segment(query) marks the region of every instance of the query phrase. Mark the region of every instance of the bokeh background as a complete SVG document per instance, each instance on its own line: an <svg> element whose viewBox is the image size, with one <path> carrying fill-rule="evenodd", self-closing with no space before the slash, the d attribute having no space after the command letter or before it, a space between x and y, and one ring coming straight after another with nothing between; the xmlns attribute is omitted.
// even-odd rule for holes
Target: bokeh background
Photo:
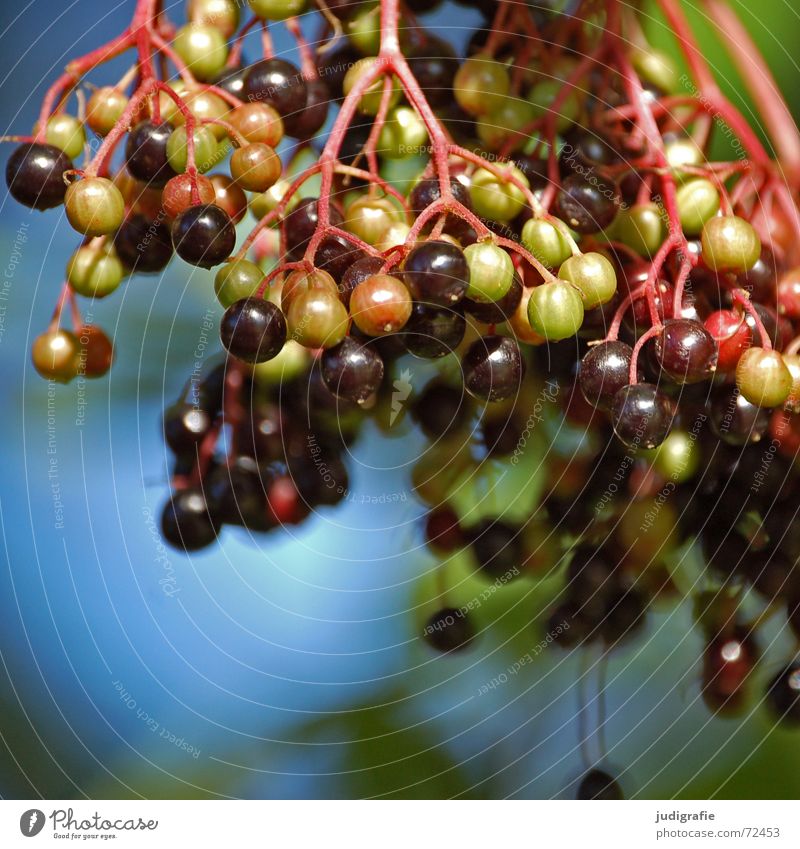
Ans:
<svg viewBox="0 0 800 849"><path fill-rule="evenodd" d="M628 795L642 797L789 797L800 796L799 738L774 726L756 701L736 720L713 719L699 698L700 637L692 630L688 604L655 609L643 638L607 656L548 648L500 687L481 692L538 642L552 589L523 581L498 589L476 611L482 635L474 651L452 658L435 657L419 639L423 621L433 610L432 557L424 550L415 517L423 510L409 489L409 463L423 451L420 435L404 423L388 438L369 428L353 449L351 498L341 507L321 511L301 527L258 538L227 530L220 546L190 557L162 549L157 527L167 488L167 459L160 434L160 412L176 397L191 370L198 345L209 363L219 345L204 327L208 313L219 316L208 273L175 261L163 276L132 278L112 298L88 306L93 320L114 334L118 362L108 379L53 388L38 378L28 361L31 340L49 320L65 262L77 239L59 210L44 214L22 208L5 196L0 203L0 459L0 794L4 797L164 797L333 798L375 796L552 798L566 795L582 770L581 729L605 713L604 735L592 735L587 754L615 771ZM0 125L4 133L29 133L43 93L69 57L110 39L128 22L134 1L31 0L0 6ZM800 31L797 6L790 0L751 0L737 4L798 115L800 73L795 60ZM423 20L462 46L480 19L474 12L447 4ZM691 14L729 95L738 98L742 87L696 8ZM763 637L768 650L760 679L771 677L790 646L775 622ZM125 70L122 60L94 79L111 83ZM466 581L456 600L464 604L482 590ZM292 59L290 43L280 35L277 51ZM167 5L180 21L182 3ZM12 146L1 146L2 167ZM421 369L411 386L425 382Z"/></svg>

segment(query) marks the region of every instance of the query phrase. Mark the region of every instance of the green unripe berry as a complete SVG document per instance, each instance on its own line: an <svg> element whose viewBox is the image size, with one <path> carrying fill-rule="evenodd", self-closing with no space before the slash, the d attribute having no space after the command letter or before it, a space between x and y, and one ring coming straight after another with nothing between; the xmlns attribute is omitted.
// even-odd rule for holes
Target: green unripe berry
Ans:
<svg viewBox="0 0 800 849"><path fill-rule="evenodd" d="M469 283L466 296L475 301L483 303L497 302L507 294L513 282L514 269L512 260L506 251L490 242L478 242L465 247L464 253L469 269Z"/></svg>
<svg viewBox="0 0 800 849"><path fill-rule="evenodd" d="M359 101L358 110L363 114L377 116L383 96L386 75L379 75L368 87ZM376 64L382 61L377 57L368 57L360 60L350 67L345 76L343 84L343 90L345 95L349 94L362 76L370 72ZM400 96L400 89L396 79L392 78L392 90L389 103L390 108L396 104Z"/></svg>
<svg viewBox="0 0 800 849"><path fill-rule="evenodd" d="M563 83L557 79L543 79L536 83L529 92L528 98L533 108L535 118L550 115L555 109L555 127L558 133L563 133L573 125L580 115L581 109L577 91L574 87L556 107L554 103L563 90Z"/></svg>
<svg viewBox="0 0 800 849"><path fill-rule="evenodd" d="M521 237L523 246L538 260L551 269L560 266L572 253L570 245L562 231L548 221L542 219L530 218L523 226Z"/></svg>
<svg viewBox="0 0 800 849"><path fill-rule="evenodd" d="M264 273L259 266L248 260L240 259L226 262L218 270L215 276L214 287L217 298L221 305L226 309L235 302L243 298L254 296L264 277Z"/></svg>
<svg viewBox="0 0 800 849"><path fill-rule="evenodd" d="M306 371L311 357L309 350L292 339L288 339L284 344L280 352L271 359L253 366L252 374L256 384L263 386L279 385L291 380Z"/></svg>
<svg viewBox="0 0 800 849"><path fill-rule="evenodd" d="M720 196L716 186L709 180L700 178L689 180L679 187L676 194L676 198L681 226L687 236L696 236L701 233L706 223L716 215L720 207Z"/></svg>
<svg viewBox="0 0 800 849"><path fill-rule="evenodd" d="M652 257L662 245L667 233L663 210L655 203L636 204L618 215L614 225L617 238L624 244L643 257Z"/></svg>
<svg viewBox="0 0 800 849"><path fill-rule="evenodd" d="M455 76L453 85L456 102L468 113L478 115L489 113L510 92L510 76L506 66L485 55L479 54L467 59L460 66Z"/></svg>
<svg viewBox="0 0 800 849"><path fill-rule="evenodd" d="M428 134L424 123L416 110L408 106L398 106L390 112L379 136L378 145L378 151L381 156L390 159L401 159L421 153L428 143Z"/></svg>
<svg viewBox="0 0 800 849"><path fill-rule="evenodd" d="M103 246L98 248L88 244L75 251L68 262L66 272L67 280L70 286L76 293L86 297L101 298L110 294L118 288L125 275L124 267L113 250Z"/></svg>
<svg viewBox="0 0 800 849"><path fill-rule="evenodd" d="M128 96L111 85L95 89L88 101L86 122L91 129L100 136L106 136L121 118L129 101Z"/></svg>
<svg viewBox="0 0 800 849"><path fill-rule="evenodd" d="M649 46L647 49L633 49L631 57L631 61L635 70L643 80L655 86L667 94L676 92L679 87L678 69L670 56L664 52Z"/></svg>
<svg viewBox="0 0 800 849"><path fill-rule="evenodd" d="M491 151L497 151L501 148L516 151L523 147L529 139L529 135L523 131L527 129L536 118L536 112L534 106L525 100L508 96L497 102L490 111L477 122L477 134L484 147Z"/></svg>
<svg viewBox="0 0 800 849"><path fill-rule="evenodd" d="M248 0L248 4L255 15L265 20L280 21L299 15L305 10L307 4L306 0Z"/></svg>
<svg viewBox="0 0 800 849"><path fill-rule="evenodd" d="M235 33L239 26L241 0L190 0L187 4L187 18L190 22L204 24L213 26L220 30L225 37L229 38Z"/></svg>
<svg viewBox="0 0 800 849"><path fill-rule="evenodd" d="M357 50L367 56L373 56L377 54L380 48L380 6L376 3L368 3L356 11L347 21L344 26L348 39Z"/></svg>
<svg viewBox="0 0 800 849"><path fill-rule="evenodd" d="M213 26L199 23L189 23L179 29L175 36L172 47L196 78L203 81L208 81L224 69L228 54L228 46L224 36L220 30Z"/></svg>
<svg viewBox="0 0 800 849"><path fill-rule="evenodd" d="M31 352L33 364L38 373L46 379L68 384L78 373L80 349L80 344L75 334L70 331L60 328L52 331L46 331L34 339Z"/></svg>
<svg viewBox="0 0 800 849"><path fill-rule="evenodd" d="M205 173L218 162L220 146L214 134L208 126L194 128L194 150L196 167L200 173ZM187 131L185 126L179 126L171 133L166 146L167 157L170 165L175 172L181 173L186 170L188 162L188 154Z"/></svg>
<svg viewBox="0 0 800 849"><path fill-rule="evenodd" d="M737 363L736 372L736 384L743 397L751 403L764 408L780 407L789 398L793 384L792 375L779 352L758 347L752 347L744 352Z"/></svg>
<svg viewBox="0 0 800 849"><path fill-rule="evenodd" d="M582 324L584 315L584 307L581 295L569 282L561 280L539 285L532 290L528 303L528 318L531 328L537 333L549 341L557 341L575 336Z"/></svg>
<svg viewBox="0 0 800 849"><path fill-rule="evenodd" d="M83 124L75 117L66 113L58 113L48 118L45 136L47 143L56 147L63 151L70 159L75 160L82 154L86 139Z"/></svg>
<svg viewBox="0 0 800 849"><path fill-rule="evenodd" d="M701 452L697 440L684 431L673 430L657 448L652 450L654 468L665 478L680 483L690 480L697 472L700 466Z"/></svg>
<svg viewBox="0 0 800 849"><path fill-rule="evenodd" d="M578 291L582 299L584 308L587 310L608 302L613 298L617 288L616 274L613 265L603 254L596 252L589 252L569 257L561 266L559 270L559 278L572 284Z"/></svg>
<svg viewBox="0 0 800 849"><path fill-rule="evenodd" d="M761 255L761 243L756 231L747 221L736 216L719 216L709 220L703 227L701 235L702 257L706 265L711 269L718 272L728 271L738 273L750 270Z"/></svg>
<svg viewBox="0 0 800 849"><path fill-rule="evenodd" d="M125 206L122 194L115 184L109 179L100 177L87 177L69 184L65 196L65 207L67 218L75 230L88 236L98 236L113 233L121 226L124 216Z"/></svg>
<svg viewBox="0 0 800 849"><path fill-rule="evenodd" d="M270 188L264 192L252 195L249 204L249 208L256 219L259 220L274 210L281 201L291 185L287 180L279 180ZM297 192L289 201L284 214L286 215L294 209L299 199ZM280 220L272 223L271 227L278 227L280 224Z"/></svg>
<svg viewBox="0 0 800 849"><path fill-rule="evenodd" d="M675 173L678 180L684 180L689 176L682 172L685 167L699 167L703 165L705 157L703 152L693 139L688 137L676 139L667 143L665 147L665 153L668 163Z"/></svg>
<svg viewBox="0 0 800 849"><path fill-rule="evenodd" d="M487 169L480 168L472 176L469 190L470 198L474 212L481 217L497 221L510 221L520 213L525 205L525 196L521 189L501 177L497 176ZM499 169L526 187L530 186L528 180L520 170L511 165L497 165Z"/></svg>

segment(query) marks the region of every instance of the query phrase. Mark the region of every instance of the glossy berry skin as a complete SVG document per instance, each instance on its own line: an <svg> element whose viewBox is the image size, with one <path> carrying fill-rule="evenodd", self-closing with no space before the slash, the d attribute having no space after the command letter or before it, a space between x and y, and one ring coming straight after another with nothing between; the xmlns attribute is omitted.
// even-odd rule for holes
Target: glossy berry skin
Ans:
<svg viewBox="0 0 800 849"><path fill-rule="evenodd" d="M743 314L734 310L718 310L707 317L704 323L706 329L716 343L718 352L717 365L717 370L723 373L727 373L734 370L741 356L747 348L751 346L753 338L753 333Z"/></svg>
<svg viewBox="0 0 800 849"><path fill-rule="evenodd" d="M287 337L287 326L282 311L273 303L257 297L247 297L235 302L224 313L220 326L220 334L223 345L229 353L238 359L250 363L264 362L276 356L282 349Z"/></svg>
<svg viewBox="0 0 800 849"><path fill-rule="evenodd" d="M79 341L73 332L62 328L48 330L36 337L33 343L31 354L33 364L38 373L47 380L63 383L68 383L78 374L80 346Z"/></svg>
<svg viewBox="0 0 800 849"><path fill-rule="evenodd" d="M145 120L136 125L128 135L125 150L127 169L133 177L152 186L163 186L176 174L169 164L167 153L167 144L174 128L166 122L158 124Z"/></svg>
<svg viewBox="0 0 800 849"><path fill-rule="evenodd" d="M736 216L720 216L711 219L704 225L701 236L702 258L708 268L718 272L728 271L735 272L745 272L757 262L761 254L761 242L753 227L746 221Z"/></svg>
<svg viewBox="0 0 800 849"><path fill-rule="evenodd" d="M231 157L231 174L235 181L245 190L256 192L263 192L270 188L280 178L282 166L280 158L271 147L262 143L252 143L236 150Z"/></svg>
<svg viewBox="0 0 800 849"><path fill-rule="evenodd" d="M671 400L653 384L645 383L624 386L614 397L611 409L612 420L616 436L627 446L633 448L654 448L662 443L670 431L675 411Z"/></svg>
<svg viewBox="0 0 800 849"><path fill-rule="evenodd" d="M274 107L282 117L286 126L287 133L293 134L290 126L292 118L299 117L307 102L307 88L303 76L294 64L278 58L271 58L256 63L250 67L245 76L244 89L245 99L252 102L264 102Z"/></svg>
<svg viewBox="0 0 800 849"><path fill-rule="evenodd" d="M584 775L578 786L577 795L577 800L623 800L624 796L621 787L613 777L601 769L593 768Z"/></svg>
<svg viewBox="0 0 800 849"><path fill-rule="evenodd" d="M339 290L340 298L345 306L349 306L351 296L353 291L358 285L379 272L383 265L384 261L381 257L364 256L351 263L343 274Z"/></svg>
<svg viewBox="0 0 800 849"><path fill-rule="evenodd" d="M794 724L800 723L800 663L795 661L783 669L770 683L767 694L768 703L772 712L779 721Z"/></svg>
<svg viewBox="0 0 800 849"><path fill-rule="evenodd" d="M787 400L792 389L793 381L792 375L779 352L758 347L751 347L740 358L736 368L736 383L742 395L751 403L761 407L768 408L780 406Z"/></svg>
<svg viewBox="0 0 800 849"><path fill-rule="evenodd" d="M165 412L163 428L166 443L172 452L178 456L194 450L195 446L200 443L209 431L212 424L211 418L207 411L190 403L183 402L172 406Z"/></svg>
<svg viewBox="0 0 800 849"><path fill-rule="evenodd" d="M415 218L430 205L441 198L441 191L438 179L433 178L422 180L415 185L409 195L409 208ZM468 189L458 180L452 179L450 185L454 199L470 210L471 204ZM465 222L453 214L446 216L445 231L458 238L469 229ZM426 229L430 229L433 225L432 221Z"/></svg>
<svg viewBox="0 0 800 849"><path fill-rule="evenodd" d="M210 514L209 507L201 490L194 488L188 488L174 493L163 509L161 520L162 533L167 543L179 550L194 551L210 546L217 539L217 528Z"/></svg>
<svg viewBox="0 0 800 849"><path fill-rule="evenodd" d="M435 240L429 240L414 248L408 256L403 267L404 277L417 300L432 304L451 306L463 298L469 284L469 266L462 250L451 243Z"/></svg>
<svg viewBox="0 0 800 849"><path fill-rule="evenodd" d="M617 289L617 278L612 264L603 254L596 252L589 252L569 257L560 267L558 277L571 283L578 290L582 297L585 311L595 307L608 302L614 297Z"/></svg>
<svg viewBox="0 0 800 849"><path fill-rule="evenodd" d="M503 297L497 301L483 302L475 301L470 298L465 298L462 303L465 311L483 324L499 324L509 320L514 316L523 297L524 289L518 273L514 272L512 276L511 286Z"/></svg>
<svg viewBox="0 0 800 849"><path fill-rule="evenodd" d="M117 255L125 267L132 272L155 273L166 267L173 255L173 249L169 230L161 221L151 221L141 215L134 215L125 221L114 236L114 245Z"/></svg>
<svg viewBox="0 0 800 849"><path fill-rule="evenodd" d="M64 173L74 167L72 161L59 149L51 145L35 143L25 143L17 147L9 158L6 167L6 181L10 194L20 203L34 209L45 210L58 206L63 202L67 188L63 178Z"/></svg>
<svg viewBox="0 0 800 849"><path fill-rule="evenodd" d="M214 174L209 178L215 193L214 204L224 210L230 217L234 224L240 222L246 213L248 208L247 194L231 178L224 174Z"/></svg>
<svg viewBox="0 0 800 849"><path fill-rule="evenodd" d="M321 372L325 384L334 395L359 404L363 403L378 390L383 379L384 365L380 355L370 346L362 343L351 337L346 337L336 346L326 350L321 358Z"/></svg>
<svg viewBox="0 0 800 849"><path fill-rule="evenodd" d="M621 202L615 186L595 185L578 175L572 175L562 182L561 190L556 197L556 213L568 226L580 234L587 235L606 229L616 217Z"/></svg>
<svg viewBox="0 0 800 849"><path fill-rule="evenodd" d="M112 181L105 178L95 177L81 179L70 184L65 195L65 208L68 220L76 231L90 237L110 234L116 231L123 222L125 207L122 193Z"/></svg>
<svg viewBox="0 0 800 849"><path fill-rule="evenodd" d="M229 257L235 247L236 233L230 217L224 210L214 204L201 204L187 209L176 218L172 227L172 241L178 255L188 263L205 268L210 268L221 263Z"/></svg>
<svg viewBox="0 0 800 849"><path fill-rule="evenodd" d="M597 409L610 410L616 393L629 383L629 374L633 351L629 345L619 341L605 341L590 348L581 361L579 376L579 384L585 399Z"/></svg>
<svg viewBox="0 0 800 849"><path fill-rule="evenodd" d="M704 651L703 680L703 698L707 705L713 710L726 714L735 714L743 705L745 683L756 662L758 651L753 637L746 628L736 627L732 633L718 635L711 639Z"/></svg>
<svg viewBox="0 0 800 849"><path fill-rule="evenodd" d="M430 305L425 303L414 303L410 317L403 330L403 340L409 353L424 359L435 359L447 355L455 350L464 338L466 327L466 322L463 311L460 306L448 307Z"/></svg>
<svg viewBox="0 0 800 849"><path fill-rule="evenodd" d="M243 104L226 115L226 119L243 138L250 143L262 143L274 148L278 145L284 134L284 126L282 118L274 108L266 103L253 102Z"/></svg>
<svg viewBox="0 0 800 849"><path fill-rule="evenodd" d="M407 56L409 65L413 73L431 106L438 107L452 103L453 97L452 87L455 74L458 69L458 62L451 46L444 40L431 37L418 47L410 47Z"/></svg>
<svg viewBox="0 0 800 849"><path fill-rule="evenodd" d="M298 260L302 259L303 254L315 232L319 223L318 201L314 198L302 198L285 218L283 226L286 242L286 249L292 259ZM335 206L330 206L329 221L332 226L340 226L343 222L342 215Z"/></svg>
<svg viewBox="0 0 800 849"><path fill-rule="evenodd" d="M473 396L484 401L496 402L516 395L519 391L525 372L525 365L517 342L509 337L495 335L480 338L473 343L465 354L462 364L465 388Z"/></svg>
<svg viewBox="0 0 800 849"><path fill-rule="evenodd" d="M412 300L405 286L398 278L385 274L378 274L367 279L355 288L350 298L350 310L353 321L362 332L370 336L379 336L395 332L405 325L411 314Z"/></svg>
<svg viewBox="0 0 800 849"><path fill-rule="evenodd" d="M335 292L328 289L313 286L300 291L293 299L287 313L287 321L291 338L303 346L311 348L328 348L336 346L345 338L348 328L348 316L347 311Z"/></svg>
<svg viewBox="0 0 800 849"><path fill-rule="evenodd" d="M660 334L655 337L654 346L655 357L664 373L672 380L680 385L696 383L710 378L716 370L718 353L716 343L708 331L700 322L684 319L667 320Z"/></svg>
<svg viewBox="0 0 800 849"><path fill-rule="evenodd" d="M427 622L423 631L424 638L428 644L438 652L447 653L466 649L476 636L470 619L462 610L454 608L444 608L432 615Z"/></svg>
<svg viewBox="0 0 800 849"><path fill-rule="evenodd" d="M288 118L285 123L287 132L290 136L300 140L311 140L326 122L331 96L327 83L321 79L306 80L307 98L305 108L299 113Z"/></svg>
<svg viewBox="0 0 800 849"><path fill-rule="evenodd" d="M162 191L162 204L164 212L172 219L195 203L195 199L193 195L193 182L191 176L184 173L170 179ZM196 185L202 205L216 202L216 192L210 179L200 174L196 174Z"/></svg>
<svg viewBox="0 0 800 849"><path fill-rule="evenodd" d="M533 288L529 298L527 307L529 324L534 331L551 342L567 339L575 335L581 327L584 317L583 301L579 291L566 281L557 280Z"/></svg>

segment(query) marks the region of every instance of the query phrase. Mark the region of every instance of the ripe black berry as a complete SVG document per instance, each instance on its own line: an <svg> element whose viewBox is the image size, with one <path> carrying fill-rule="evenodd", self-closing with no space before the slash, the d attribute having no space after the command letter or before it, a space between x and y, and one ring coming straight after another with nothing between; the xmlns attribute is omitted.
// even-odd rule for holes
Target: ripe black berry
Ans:
<svg viewBox="0 0 800 849"><path fill-rule="evenodd" d="M464 253L456 246L446 241L430 240L414 248L408 256L403 267L405 278L415 298L420 301L446 306L450 306L461 300L466 292L469 284L469 269Z"/></svg>
<svg viewBox="0 0 800 849"><path fill-rule="evenodd" d="M462 363L465 389L476 398L486 401L499 401L512 396L518 393L525 371L525 364L518 345L515 340L509 337L495 335L482 337L472 344L465 355Z"/></svg>
<svg viewBox="0 0 800 849"><path fill-rule="evenodd" d="M363 403L378 389L383 379L384 365L380 355L369 345L362 343L351 337L347 337L337 345L326 350L321 359L321 367L323 379L331 392L338 396L357 403Z"/></svg>
<svg viewBox="0 0 800 849"><path fill-rule="evenodd" d="M132 216L125 221L114 236L114 246L117 256L130 272L153 273L163 270L173 256L173 247L169 231L166 225L156 219L152 221L138 214Z"/></svg>
<svg viewBox="0 0 800 849"><path fill-rule="evenodd" d="M282 349L287 337L287 326L282 312L274 303L258 297L249 297L238 300L227 309L223 316L220 327L220 334L223 345L230 354L240 360L250 363L264 362L276 356Z"/></svg>
<svg viewBox="0 0 800 849"><path fill-rule="evenodd" d="M127 168L133 177L152 186L163 186L176 174L168 162L167 143L173 130L172 126L166 122L158 124L145 120L136 125L128 135L125 151Z"/></svg>
<svg viewBox="0 0 800 849"><path fill-rule="evenodd" d="M581 361L579 376L580 387L585 399L598 409L609 410L617 392L629 383L629 374L632 356L632 348L623 342L615 341L606 341L592 347Z"/></svg>
<svg viewBox="0 0 800 849"><path fill-rule="evenodd" d="M27 143L17 147L9 158L6 168L6 182L10 193L18 202L35 209L44 210L58 206L63 202L67 187L63 178L64 173L74 167L72 161L59 149L49 144Z"/></svg>
<svg viewBox="0 0 800 849"><path fill-rule="evenodd" d="M299 69L291 63L277 58L271 58L256 63L249 68L245 76L244 89L245 99L254 102L264 102L274 107L284 119L287 134L294 135L290 126L293 119L299 117L307 102L307 88L306 83Z"/></svg>
<svg viewBox="0 0 800 849"><path fill-rule="evenodd" d="M615 218L620 206L620 196L615 186L597 181L591 182L584 180L580 175L572 175L563 181L561 189L556 198L556 212L572 229L582 234L593 234L608 227Z"/></svg>
<svg viewBox="0 0 800 849"><path fill-rule="evenodd" d="M430 305L425 303L416 303L412 308L412 315L403 329L402 338L408 351L419 358L434 359L451 353L463 340L466 328L466 321L460 306L448 307Z"/></svg>
<svg viewBox="0 0 800 849"><path fill-rule="evenodd" d="M190 264L206 268L210 268L222 262L229 257L235 246L236 234L234 226L228 214L215 204L201 204L187 209L176 218L172 227L172 241L178 255Z"/></svg>
<svg viewBox="0 0 800 849"><path fill-rule="evenodd" d="M173 452L178 455L186 453L193 450L195 445L201 442L211 427L211 418L205 410L187 403L179 403L166 410L164 418L164 434L166 443Z"/></svg>
<svg viewBox="0 0 800 849"><path fill-rule="evenodd" d="M162 532L167 542L175 548L190 551L201 549L213 543L217 537L217 527L210 514L208 505L202 491L195 488L188 488L174 493L163 509L161 521Z"/></svg>
<svg viewBox="0 0 800 849"><path fill-rule="evenodd" d="M623 387L614 396L611 411L615 433L624 444L633 448L654 448L662 443L670 431L674 414L673 402L653 384L640 383Z"/></svg>

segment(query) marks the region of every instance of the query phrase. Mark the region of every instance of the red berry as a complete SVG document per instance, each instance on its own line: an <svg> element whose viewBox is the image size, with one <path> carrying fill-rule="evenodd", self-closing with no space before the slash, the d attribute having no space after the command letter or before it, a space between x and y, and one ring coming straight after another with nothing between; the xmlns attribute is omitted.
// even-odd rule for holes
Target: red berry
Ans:
<svg viewBox="0 0 800 849"><path fill-rule="evenodd" d="M710 315L705 322L705 327L718 344L717 370L721 372L728 372L734 370L742 354L752 343L752 331L743 314L733 310L718 310Z"/></svg>

